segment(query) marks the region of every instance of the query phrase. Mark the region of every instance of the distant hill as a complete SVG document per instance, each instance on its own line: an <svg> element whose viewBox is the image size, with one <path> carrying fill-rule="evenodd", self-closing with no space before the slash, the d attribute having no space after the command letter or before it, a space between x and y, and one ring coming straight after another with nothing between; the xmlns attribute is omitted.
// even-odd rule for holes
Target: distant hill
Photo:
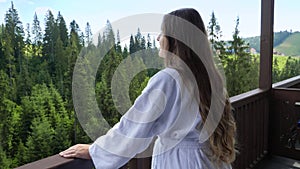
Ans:
<svg viewBox="0 0 300 169"><path fill-rule="evenodd" d="M278 32L275 32L274 35L274 50L279 53L281 53L288 56L300 56L300 32L295 32L282 31ZM255 49L255 50L259 52L260 50L260 36L256 36L254 37L244 38L244 39L248 44L249 42L250 47Z"/></svg>
<svg viewBox="0 0 300 169"><path fill-rule="evenodd" d="M300 32L297 32L293 33L288 37L281 43L274 48L274 50L283 54L287 56L300 56Z"/></svg>

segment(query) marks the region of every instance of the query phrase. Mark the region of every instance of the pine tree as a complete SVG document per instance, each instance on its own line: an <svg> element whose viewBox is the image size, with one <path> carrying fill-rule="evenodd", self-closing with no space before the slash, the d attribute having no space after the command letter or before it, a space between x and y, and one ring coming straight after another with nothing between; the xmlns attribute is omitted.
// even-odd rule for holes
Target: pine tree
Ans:
<svg viewBox="0 0 300 169"><path fill-rule="evenodd" d="M54 86L50 84L50 88L45 85L37 85L33 87L31 96L23 97L22 102L23 111L22 118L22 133L21 135L24 143L26 140L26 146L28 149L28 156L30 159L34 158L35 160L57 153L71 145L71 137L73 121L72 118L73 115L66 110L66 106L61 96ZM31 145L37 142L37 141L41 141L41 145ZM28 136L28 131L30 133Z"/></svg>
<svg viewBox="0 0 300 169"><path fill-rule="evenodd" d="M12 157L17 151L17 147L19 143L20 137L21 125L21 116L22 108L12 101L8 99L4 98L1 104L4 107L1 107L1 113L2 111L0 118L2 124L0 129L1 129L0 133L2 138L0 139L1 143L1 144L6 152L8 153L9 157Z"/></svg>
<svg viewBox="0 0 300 169"><path fill-rule="evenodd" d="M105 40L106 42L106 47L110 48L108 49L115 48L115 37L112 26L109 20L107 20L105 31L104 33L106 38Z"/></svg>
<svg viewBox="0 0 300 169"><path fill-rule="evenodd" d="M299 65L296 58L294 58L292 59L291 60L290 73L289 78L297 76L300 74L299 71Z"/></svg>
<svg viewBox="0 0 300 169"><path fill-rule="evenodd" d="M63 99L59 93L53 85L50 85L49 92L51 94L52 102L54 109L51 113L53 116L52 126L54 130L54 136L52 146L54 147L53 150L54 153L57 153L71 146L71 133L74 121L73 120L73 113L69 113L66 109L65 103Z"/></svg>
<svg viewBox="0 0 300 169"><path fill-rule="evenodd" d="M144 36L142 36L141 40L141 44L140 49L142 50L146 49L146 41Z"/></svg>
<svg viewBox="0 0 300 169"><path fill-rule="evenodd" d="M22 62L20 65L20 70L23 70L21 71L20 71L16 78L16 81L18 85L17 92L18 98L19 98L17 102L20 103L20 98L23 96L29 95L32 85L32 79L30 75L30 67L29 63L32 57L33 52L31 42L30 30L30 26L31 25L27 24L26 33L27 37L26 35L25 48L25 55L22 60Z"/></svg>
<svg viewBox="0 0 300 169"><path fill-rule="evenodd" d="M79 38L79 42L80 46L85 47L85 36L83 32L81 32Z"/></svg>
<svg viewBox="0 0 300 169"><path fill-rule="evenodd" d="M0 70L5 70L6 68L6 63L4 53L4 47L3 43L5 43L4 40L3 34L4 30L4 25L2 25L4 24L0 25Z"/></svg>
<svg viewBox="0 0 300 169"><path fill-rule="evenodd" d="M9 77L5 71L0 69L0 92L1 90L0 95L0 103L2 103L4 98L11 99L11 93L13 89L11 85L10 87L10 81ZM2 107L1 105L0 108Z"/></svg>
<svg viewBox="0 0 300 169"><path fill-rule="evenodd" d="M282 80L287 79L291 77L292 77L292 72L291 74L292 66L292 57L291 59L290 55L286 61L285 66L280 75L280 79Z"/></svg>
<svg viewBox="0 0 300 169"><path fill-rule="evenodd" d="M53 141L54 134L54 130L51 126L50 122L49 121L45 115L42 115L42 116L34 118L32 122L31 128L31 132L27 140L26 145L28 149L26 157L26 163L38 160L49 156L53 154L53 147L51 144Z"/></svg>
<svg viewBox="0 0 300 169"><path fill-rule="evenodd" d="M102 38L100 32L98 36L97 46L99 49L102 44Z"/></svg>
<svg viewBox="0 0 300 169"><path fill-rule="evenodd" d="M46 15L46 21L45 32L43 40L43 57L48 63L49 69L48 69L50 74L52 77L55 76L55 43L56 43L58 36L59 38L58 30L57 26L55 22L55 19L51 11L49 10Z"/></svg>
<svg viewBox="0 0 300 169"><path fill-rule="evenodd" d="M13 2L11 2L11 6L7 12L5 16L5 32L6 36L5 38L9 41L6 41L11 43L7 44L12 47L13 50L12 55L14 56L16 63L16 68L17 72L18 72L22 71L20 66L22 62L23 53L22 53L24 45L23 36L24 36L24 32L23 28L22 23L19 19L18 13L14 6Z"/></svg>
<svg viewBox="0 0 300 169"><path fill-rule="evenodd" d="M217 21L217 17L216 19L214 12L212 12L210 21L207 29L209 34L208 35L210 42L211 43L213 52L219 56L222 61L223 61L226 54L226 51L225 44L224 40L221 40L222 34L222 32L220 26ZM227 63L222 63L225 64Z"/></svg>
<svg viewBox="0 0 300 169"><path fill-rule="evenodd" d="M80 30L78 25L74 19L70 24L70 28L71 28L69 41L68 46L65 52L65 56L68 56L66 61L67 63L65 67L66 70L62 72L64 72L64 88L69 89L64 91L64 98L69 101L67 105L69 108L73 107L72 102L72 90L71 92L72 84L72 79L74 67L78 56L79 56L80 52L82 48L81 41L79 36Z"/></svg>
<svg viewBox="0 0 300 169"><path fill-rule="evenodd" d="M25 56L28 58L32 56L32 48L31 44L32 44L31 40L30 25L31 24L27 23L26 32L25 48Z"/></svg>
<svg viewBox="0 0 300 169"><path fill-rule="evenodd" d="M34 15L34 18L32 26L33 44L32 42L33 48L33 56L39 56L37 57L41 56L41 49L43 37L42 39L42 33L39 20L38 19L36 12Z"/></svg>
<svg viewBox="0 0 300 169"><path fill-rule="evenodd" d="M152 46L150 34L148 34L147 37L147 49L153 48L152 47Z"/></svg>
<svg viewBox="0 0 300 169"><path fill-rule="evenodd" d="M130 53L131 54L136 52L136 47L135 42L132 34L130 37L129 51Z"/></svg>
<svg viewBox="0 0 300 169"><path fill-rule="evenodd" d="M121 42L120 43L121 39L120 41L120 34L118 29L117 32L117 37L116 50L117 53L122 53Z"/></svg>
<svg viewBox="0 0 300 169"><path fill-rule="evenodd" d="M22 71L21 67L23 56L24 41L23 40L24 33L22 25L22 23L19 19L18 13L14 6L13 2L11 2L11 6L7 12L5 16L5 21L4 38L5 42L3 46L4 55L5 59L6 67L6 71L9 76L10 80L10 86L14 89L11 94L14 102L15 101L17 100L16 91L17 93L16 86L16 75Z"/></svg>
<svg viewBox="0 0 300 169"><path fill-rule="evenodd" d="M65 92L64 81L65 76L65 72L67 72L68 65L68 58L66 52L64 48L64 45L60 37L56 40L55 47L56 52L55 55L56 56L55 63L55 77L54 81L57 88L62 96L64 96Z"/></svg>
<svg viewBox="0 0 300 169"><path fill-rule="evenodd" d="M135 46L135 52L136 52L142 49L141 44L142 39L142 35L140 29L141 28L138 28L137 33L135 36L134 41L135 39L135 44L134 42Z"/></svg>
<svg viewBox="0 0 300 169"><path fill-rule="evenodd" d="M15 59L13 53L13 49L11 45L11 41L10 37L5 35L3 38L3 41L5 38L6 43L2 43L3 45L3 51L4 57L3 59L4 63L3 65L5 66L3 70L6 72L1 75L7 74L8 75L9 83L10 94L11 95L6 98L10 98L12 100L16 100L16 75L17 75L15 63Z"/></svg>
<svg viewBox="0 0 300 169"><path fill-rule="evenodd" d="M240 33L238 28L239 24L239 17L237 17L235 29L233 36L233 40L228 42L230 43L230 46L229 48L233 54L237 54L236 55L241 57L246 56L248 55L247 51L249 48L249 44L245 44L247 43L239 36L239 32ZM248 60L250 59L244 58Z"/></svg>
<svg viewBox="0 0 300 169"><path fill-rule="evenodd" d="M245 42L239 35L239 28L238 30L239 22L239 16L236 21L236 25L235 30L233 36L233 40L229 42L230 46L229 47L229 51L230 49L232 55L226 55L224 59L226 64L225 71L227 83L227 87L229 92L229 95L232 96L248 91L257 87L257 82L254 82L253 77L251 77L251 74L256 74L256 67L253 67L253 58L249 52L249 45L245 43Z"/></svg>
<svg viewBox="0 0 300 169"><path fill-rule="evenodd" d="M77 49L79 50L77 51L80 51L82 46L81 42L82 40L80 38L80 31L79 26L74 19L70 24L70 29L71 27L70 34L70 46L76 47L74 46L75 44Z"/></svg>
<svg viewBox="0 0 300 169"><path fill-rule="evenodd" d="M68 38L68 31L66 25L66 23L63 17L59 11L57 18L57 26L58 26L60 41L61 39L64 48L66 48L68 44L69 39Z"/></svg>
<svg viewBox="0 0 300 169"><path fill-rule="evenodd" d="M215 42L219 41L221 36L220 26L219 25L215 16L214 12L212 12L210 21L208 27L209 37L209 41L210 39L211 44L215 45Z"/></svg>
<svg viewBox="0 0 300 169"><path fill-rule="evenodd" d="M272 74L272 79L273 83L279 82L280 80L280 72L278 63L278 59L275 57L273 61Z"/></svg>
<svg viewBox="0 0 300 169"><path fill-rule="evenodd" d="M85 30L86 44L89 46L92 42L92 34L91 27L89 23L90 22L87 22Z"/></svg>
<svg viewBox="0 0 300 169"><path fill-rule="evenodd" d="M122 54L123 59L127 58L127 57L129 54L127 45L125 44Z"/></svg>

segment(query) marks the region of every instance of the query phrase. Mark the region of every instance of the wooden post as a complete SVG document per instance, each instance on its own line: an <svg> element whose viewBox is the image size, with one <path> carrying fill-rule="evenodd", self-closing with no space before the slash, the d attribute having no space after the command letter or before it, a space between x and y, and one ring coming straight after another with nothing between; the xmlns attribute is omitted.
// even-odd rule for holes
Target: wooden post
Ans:
<svg viewBox="0 0 300 169"><path fill-rule="evenodd" d="M272 87L272 78L273 48L273 40L274 28L273 30L274 22L274 0L261 0L261 30L260 57L260 63L259 84L259 88L265 90L270 90Z"/></svg>

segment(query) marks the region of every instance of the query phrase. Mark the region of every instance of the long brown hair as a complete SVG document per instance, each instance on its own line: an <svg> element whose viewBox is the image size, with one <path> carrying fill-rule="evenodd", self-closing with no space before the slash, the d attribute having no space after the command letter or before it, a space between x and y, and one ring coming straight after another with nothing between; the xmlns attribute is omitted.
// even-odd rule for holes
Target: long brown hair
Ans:
<svg viewBox="0 0 300 169"><path fill-rule="evenodd" d="M172 12L164 17L162 25L162 32L166 37L169 44L169 52L174 54L180 58L188 67L192 72L197 83L200 100L199 107L199 111L202 118L202 123L204 123L208 116L209 111L211 107L212 91L212 85L210 81L210 76L207 69L207 64L213 76L212 78L216 78L218 82L223 86L224 82L214 63L212 53L210 49L202 56L198 56L191 48L181 41L167 34L177 31L182 31L182 33L188 42L191 38L196 39L194 45L203 46L201 50L204 51L210 47L200 44L205 43L209 44L204 24L200 15L195 9L188 8L184 8ZM236 126L232 111L230 102L227 94L225 94L224 108L221 116L221 120L212 134L209 138L209 147L211 151L211 155L212 159L221 162L230 163L234 161L236 152L235 147L235 140ZM175 16L183 19L200 29L205 38L193 37L191 36L197 36L192 33L185 29L185 25L176 23L172 16ZM165 63L167 67L174 67L173 62L174 57L165 57ZM200 57L205 57L206 62L204 63ZM222 91L227 91L223 87Z"/></svg>

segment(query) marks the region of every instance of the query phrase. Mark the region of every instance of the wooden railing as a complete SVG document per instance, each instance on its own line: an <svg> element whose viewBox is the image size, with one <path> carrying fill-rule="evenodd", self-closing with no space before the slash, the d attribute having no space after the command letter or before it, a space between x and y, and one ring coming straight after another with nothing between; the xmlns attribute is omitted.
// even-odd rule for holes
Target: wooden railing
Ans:
<svg viewBox="0 0 300 169"><path fill-rule="evenodd" d="M237 134L239 153L233 167L237 169L242 169L253 166L258 161L267 153L268 141L268 98L267 100L268 94L261 90L258 89L233 97L230 99L234 108L234 114L237 121ZM19 168L20 169L50 168L59 168L63 169L74 168L89 169L93 167L92 162L88 160L72 159L65 159L56 155L26 165ZM132 159L129 163L125 165L122 169L128 168L133 169L150 169L151 165L151 158L147 158L143 159Z"/></svg>
<svg viewBox="0 0 300 169"><path fill-rule="evenodd" d="M272 132L269 132L269 121L273 119L269 115L270 110L274 110L274 105L270 101L274 101L274 90L277 94L280 93L279 89L272 89L272 91L264 91L256 88L255 90L236 96L229 98L234 108L234 114L237 125L237 136L238 144L237 144L239 152L233 166L236 169L245 169L254 167L265 155L269 153L270 144L268 138L272 137ZM68 168L77 169L90 169L94 167L90 160L70 159L65 159L56 155L22 166L17 169L53 168L70 169ZM143 159L132 159L129 163L122 167L122 169L150 169L151 163L151 158L147 158ZM274 88L285 87L295 87L300 86L300 76L272 85ZM279 94L275 96L278 98Z"/></svg>
<svg viewBox="0 0 300 169"><path fill-rule="evenodd" d="M272 129L274 129L270 133L271 138L270 141L270 149L273 154L287 157L295 159L300 161L300 76L285 80L286 83L281 82L273 85L272 96L272 103L270 111L270 115L272 115L270 120Z"/></svg>
<svg viewBox="0 0 300 169"><path fill-rule="evenodd" d="M261 160L268 152L268 124L269 126L268 113L269 106L268 99L268 93L259 89L254 90L231 98L232 105L234 109L234 115L236 120L237 128L237 148L239 152L237 156L236 160L233 165L233 168L238 169L242 169L251 168L255 166L257 162Z"/></svg>
<svg viewBox="0 0 300 169"><path fill-rule="evenodd" d="M69 159L63 158L58 155L54 155L54 156L49 157L36 161L32 163L27 164L17 168L18 169L53 169L51 168L60 169L91 169L93 168L93 164L91 160L75 159Z"/></svg>

